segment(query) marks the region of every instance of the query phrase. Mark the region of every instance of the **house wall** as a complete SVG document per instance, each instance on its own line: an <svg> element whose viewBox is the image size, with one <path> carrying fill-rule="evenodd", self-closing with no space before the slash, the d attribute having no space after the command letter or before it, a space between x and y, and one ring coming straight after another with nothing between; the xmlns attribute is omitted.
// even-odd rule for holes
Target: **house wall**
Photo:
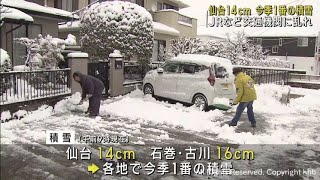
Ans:
<svg viewBox="0 0 320 180"><path fill-rule="evenodd" d="M290 56L309 57L314 57L315 51L316 38L314 37L309 37L308 43L308 47L301 47L297 46L298 37L296 37L290 38L292 37L286 38L282 38L283 40L283 45L279 47L278 53L272 53L272 46L277 45L279 45L279 37L263 37L262 40L262 47L266 50L270 51L270 55L279 56Z"/></svg>
<svg viewBox="0 0 320 180"><path fill-rule="evenodd" d="M290 61L290 67L292 70L294 65L294 69L301 70L305 70L307 73L308 74L316 75L317 74L318 62L315 57L305 57L291 56L285 57L287 56L269 56L267 57L273 58L277 58Z"/></svg>
<svg viewBox="0 0 320 180"><path fill-rule="evenodd" d="M13 53L15 53L15 49L13 49L14 43L13 39L12 32L9 32L12 28L18 26L18 24L4 23L1 27L1 40L0 45L1 43L1 48L7 51L12 61L13 65L19 65L23 63L23 59L17 60L16 61L13 57ZM53 37L58 37L58 24L59 20L37 16L32 16L34 20L33 24L36 25L41 25L42 35L45 36L49 34ZM27 34L28 30L26 30Z"/></svg>
<svg viewBox="0 0 320 180"><path fill-rule="evenodd" d="M155 33L154 35L154 39L159 40L165 40L166 42L166 50L168 51L171 45L170 40L173 39L177 38L177 36L172 36L164 34Z"/></svg>
<svg viewBox="0 0 320 180"><path fill-rule="evenodd" d="M161 11L155 12L153 17L154 19L154 21L162 23L175 29L179 31L180 33L180 37L186 36L187 37L193 37L193 38L197 37L197 20L192 18L192 25L187 25L184 23L180 23L179 20L179 16L181 16L177 11L169 10L167 11Z"/></svg>
<svg viewBox="0 0 320 180"><path fill-rule="evenodd" d="M59 20L46 18L37 16L32 16L34 19L34 23L32 24L38 24L42 25L42 35L46 36L47 35L49 34L50 35L53 37L58 37L58 24Z"/></svg>

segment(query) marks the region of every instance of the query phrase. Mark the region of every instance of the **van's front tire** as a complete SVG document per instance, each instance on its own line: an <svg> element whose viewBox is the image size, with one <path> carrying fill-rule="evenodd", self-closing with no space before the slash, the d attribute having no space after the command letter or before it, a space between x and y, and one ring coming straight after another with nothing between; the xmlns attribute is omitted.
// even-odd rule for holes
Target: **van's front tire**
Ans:
<svg viewBox="0 0 320 180"><path fill-rule="evenodd" d="M150 84L145 84L143 89L144 95L152 95L150 96L154 97L154 90L152 85Z"/></svg>
<svg viewBox="0 0 320 180"><path fill-rule="evenodd" d="M208 109L208 105L207 98L202 94L197 94L193 97L193 101L192 102L195 107L199 108L200 111L206 111Z"/></svg>

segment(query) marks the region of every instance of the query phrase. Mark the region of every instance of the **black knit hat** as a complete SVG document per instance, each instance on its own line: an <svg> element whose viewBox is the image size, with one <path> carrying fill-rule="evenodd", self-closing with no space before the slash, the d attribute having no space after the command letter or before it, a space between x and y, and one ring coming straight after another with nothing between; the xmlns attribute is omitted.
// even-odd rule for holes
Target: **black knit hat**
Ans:
<svg viewBox="0 0 320 180"><path fill-rule="evenodd" d="M82 75L79 71L77 71L73 73L73 77L74 79L76 75L77 76L81 78L81 74Z"/></svg>
<svg viewBox="0 0 320 180"><path fill-rule="evenodd" d="M236 68L233 68L233 74L235 75L243 71L242 70L242 69L238 67L234 67Z"/></svg>

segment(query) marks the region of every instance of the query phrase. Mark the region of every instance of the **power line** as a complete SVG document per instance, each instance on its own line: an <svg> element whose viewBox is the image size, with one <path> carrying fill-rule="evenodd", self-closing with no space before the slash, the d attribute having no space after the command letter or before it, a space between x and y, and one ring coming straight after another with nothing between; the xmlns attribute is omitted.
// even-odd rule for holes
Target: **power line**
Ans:
<svg viewBox="0 0 320 180"><path fill-rule="evenodd" d="M297 40L292 40L294 41L291 41L281 44L284 45L288 44L299 41ZM263 46L263 48L267 48L275 46L276 45L273 45L269 46Z"/></svg>

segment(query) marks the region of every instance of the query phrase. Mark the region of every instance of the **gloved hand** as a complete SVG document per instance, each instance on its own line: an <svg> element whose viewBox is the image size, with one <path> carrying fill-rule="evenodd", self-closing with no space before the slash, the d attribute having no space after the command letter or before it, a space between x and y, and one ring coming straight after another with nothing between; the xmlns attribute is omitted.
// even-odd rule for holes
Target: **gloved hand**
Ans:
<svg viewBox="0 0 320 180"><path fill-rule="evenodd" d="M82 105L84 101L84 99L81 99L79 103L78 104L78 105Z"/></svg>
<svg viewBox="0 0 320 180"><path fill-rule="evenodd" d="M92 94L88 94L86 97L86 101L87 100L93 96Z"/></svg>

